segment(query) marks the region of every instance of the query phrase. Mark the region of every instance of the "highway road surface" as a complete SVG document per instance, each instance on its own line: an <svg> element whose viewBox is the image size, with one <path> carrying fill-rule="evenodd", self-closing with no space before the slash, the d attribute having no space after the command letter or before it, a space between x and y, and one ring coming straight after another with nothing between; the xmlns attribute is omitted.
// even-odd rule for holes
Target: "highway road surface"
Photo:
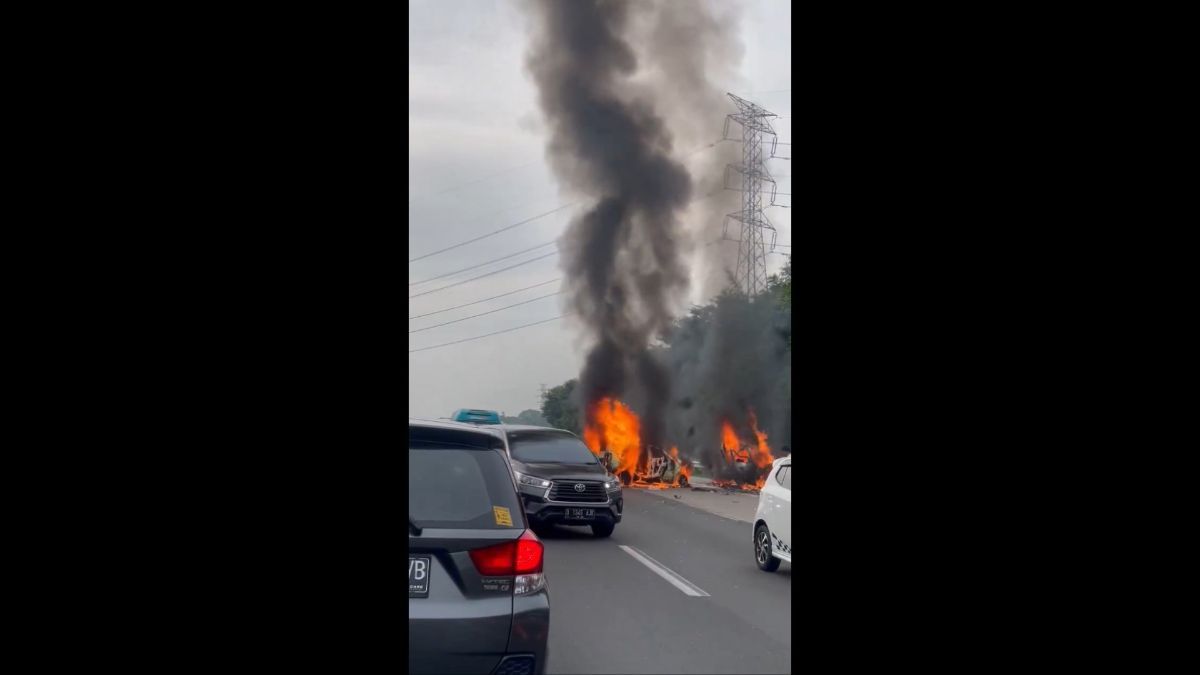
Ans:
<svg viewBox="0 0 1200 675"><path fill-rule="evenodd" d="M560 526L545 536L545 569L552 602L547 673L791 673L791 564L783 563L775 574L758 571L753 559L751 525L689 506L666 490L655 494L636 489L626 489L624 518L609 539L594 539L589 529ZM756 504L755 494L735 497Z"/></svg>

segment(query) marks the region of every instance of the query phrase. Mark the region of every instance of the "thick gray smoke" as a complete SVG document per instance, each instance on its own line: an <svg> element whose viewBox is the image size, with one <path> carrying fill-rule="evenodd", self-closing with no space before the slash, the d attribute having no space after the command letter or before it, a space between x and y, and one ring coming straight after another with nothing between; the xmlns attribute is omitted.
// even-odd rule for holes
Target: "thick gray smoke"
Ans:
<svg viewBox="0 0 1200 675"><path fill-rule="evenodd" d="M670 349L664 351L677 392L670 415L668 435L679 440L680 453L701 460L722 478L746 478L721 471L726 468L721 449L721 423L727 419L744 443L754 443L749 414L755 412L759 430L766 433L775 456L779 457L784 446L791 446L791 352L789 344L791 313L764 295L752 303L738 293L724 293L715 303L682 320L670 337Z"/></svg>
<svg viewBox="0 0 1200 675"><path fill-rule="evenodd" d="M725 166L741 162L741 143L721 141L725 115L733 111L726 93L744 88L740 67L744 50L738 38L742 2L731 0L668 1L653 3L654 11L641 12L634 23L632 43L640 46L638 84L655 102L655 107L676 139L676 157L687 166L693 180L693 199L682 216L686 237L678 244L691 255L692 301L702 301L713 297L726 285L727 273L736 266L736 243L712 243L720 234L724 215L740 209L741 193L725 189ZM740 130L735 126L730 133L740 137Z"/></svg>

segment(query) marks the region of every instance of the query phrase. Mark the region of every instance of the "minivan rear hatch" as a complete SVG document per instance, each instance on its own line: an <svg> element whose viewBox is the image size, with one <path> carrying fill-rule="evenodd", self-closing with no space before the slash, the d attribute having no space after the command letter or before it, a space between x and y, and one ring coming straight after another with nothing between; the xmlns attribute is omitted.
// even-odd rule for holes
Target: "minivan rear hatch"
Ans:
<svg viewBox="0 0 1200 675"><path fill-rule="evenodd" d="M409 628L410 672L490 673L507 650L513 610L513 574L482 575L470 552L519 539L526 525L499 438L452 430L409 427Z"/></svg>

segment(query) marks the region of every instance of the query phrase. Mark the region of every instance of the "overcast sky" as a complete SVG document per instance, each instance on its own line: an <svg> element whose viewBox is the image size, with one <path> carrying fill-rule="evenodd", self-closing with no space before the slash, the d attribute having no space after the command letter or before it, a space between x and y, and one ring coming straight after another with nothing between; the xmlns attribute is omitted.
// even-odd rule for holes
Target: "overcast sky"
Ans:
<svg viewBox="0 0 1200 675"><path fill-rule="evenodd" d="M409 145L409 258L417 257L539 215L568 203L544 159L545 138L539 126L535 88L523 65L527 48L525 18L513 0L410 0ZM446 417L459 407L482 407L515 415L525 409L540 407L540 384L550 388L578 375L586 347L572 325L560 320L484 338L408 354L410 417ZM557 255L427 295L417 295L556 251L552 245L430 282L416 283L556 240L576 211L573 206L477 242L409 263L408 317L431 313L561 278ZM790 0L746 0L738 29L745 50L739 82L730 82L727 89L785 117L772 122L781 142L792 142ZM409 350L422 349L548 319L562 314L562 296L553 296L480 317L409 334ZM485 302L408 320L410 332L555 293L561 284L554 282ZM790 209L771 208L768 212L782 244L791 244ZM791 162L774 160L767 167L778 177L780 193L791 193ZM728 108L712 111L714 139L719 138ZM780 255L768 255L769 272L775 272L786 260ZM721 213L713 213L713 237L721 236Z"/></svg>

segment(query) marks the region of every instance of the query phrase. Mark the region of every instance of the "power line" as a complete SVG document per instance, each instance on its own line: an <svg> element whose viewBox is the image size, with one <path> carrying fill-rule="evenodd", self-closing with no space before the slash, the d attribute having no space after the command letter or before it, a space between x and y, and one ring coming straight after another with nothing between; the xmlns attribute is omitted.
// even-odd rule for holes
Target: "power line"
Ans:
<svg viewBox="0 0 1200 675"><path fill-rule="evenodd" d="M482 278L496 274L540 260L553 255L557 255L559 251L552 251L552 252L503 268L444 286L412 295L407 297L410 299L434 293L467 283Z"/></svg>
<svg viewBox="0 0 1200 675"><path fill-rule="evenodd" d="M480 240L552 214L576 204L578 202L572 202L555 208L550 211L504 227L483 235L419 256L408 261L412 263ZM684 158L718 145L726 139L720 139L694 149L683 154Z"/></svg>
<svg viewBox="0 0 1200 675"><path fill-rule="evenodd" d="M546 323L563 318L564 314L544 320L522 325L507 329L495 332L454 341L417 349L409 350L409 354L417 352L435 349L442 347L466 342L513 331L532 326Z"/></svg>
<svg viewBox="0 0 1200 675"><path fill-rule="evenodd" d="M509 258L538 249L551 244L554 244L556 240L551 241L498 258L450 272L444 274L408 284L410 287L456 274L473 269L479 268L495 262Z"/></svg>
<svg viewBox="0 0 1200 675"><path fill-rule="evenodd" d="M559 295L563 291L556 291L556 292L541 296L477 314L418 329L410 330L409 334L426 331L431 329L448 325L490 314L526 304L539 300Z"/></svg>
<svg viewBox="0 0 1200 675"><path fill-rule="evenodd" d="M426 254L409 260L410 263L417 261L484 239L552 214L574 205L576 203L572 202L558 207L549 211L527 219L501 228L492 232L458 243Z"/></svg>
<svg viewBox="0 0 1200 675"><path fill-rule="evenodd" d="M413 282L409 284L410 287L416 285L429 281L453 275L471 269L482 267L494 262L497 262L504 259L513 257L517 255L541 248L547 245L554 243L554 241L550 241L539 245L519 252L481 263L449 273L444 274L418 282ZM721 192L721 188L717 188L703 195L692 199L689 203L693 203L701 201L718 193ZM489 274L496 273L510 269L542 258L535 258L525 262L495 271ZM431 293L442 289L435 289L435 290L410 296L408 297L411 299L427 293ZM443 288L450 288L458 283L442 287ZM474 277L474 279L481 278L489 275L482 275L478 277ZM546 257L554 254L552 253L540 257ZM464 283L473 279L469 279L459 283ZM492 235L484 235L488 237ZM509 229L508 227L503 229ZM498 233L498 231L492 234Z"/></svg>
<svg viewBox="0 0 1200 675"><path fill-rule="evenodd" d="M533 165L542 161L540 158L517 166L501 170L467 182L455 186L451 186L436 192L430 193L417 197L417 199L435 196L458 190L468 186L489 180L498 176L507 175L513 171ZM413 205L413 199L409 199L409 205Z"/></svg>
<svg viewBox="0 0 1200 675"><path fill-rule="evenodd" d="M507 175L512 172L530 166L540 163L544 160L540 158L535 160L487 174L480 178L471 180L461 184L449 186L438 191L418 196L416 199L435 196L459 190L465 187L489 180L496 177ZM686 153L684 156L688 156L706 148L713 147L714 143ZM410 198L409 205L412 205L414 200Z"/></svg>
<svg viewBox="0 0 1200 675"><path fill-rule="evenodd" d="M561 278L554 279L511 291L487 298L435 311L408 317L409 321L415 319L442 313L468 306L478 304L510 295L541 286L556 282L561 281Z"/></svg>

